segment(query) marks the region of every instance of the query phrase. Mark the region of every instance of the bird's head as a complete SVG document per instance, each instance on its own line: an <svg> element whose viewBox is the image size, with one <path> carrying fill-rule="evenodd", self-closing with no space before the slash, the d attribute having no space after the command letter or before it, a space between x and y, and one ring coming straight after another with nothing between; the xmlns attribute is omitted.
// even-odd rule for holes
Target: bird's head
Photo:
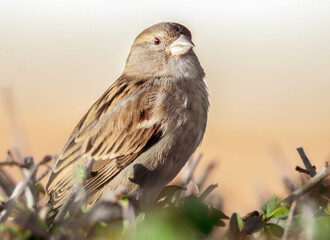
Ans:
<svg viewBox="0 0 330 240"><path fill-rule="evenodd" d="M177 23L163 22L152 26L146 29L139 34L132 45L131 50L126 62L124 73L130 75L142 75L148 77L172 77L179 78L183 77L188 78L194 78L196 74L201 76L202 69L196 56L192 49L194 45L190 31L184 26Z"/></svg>

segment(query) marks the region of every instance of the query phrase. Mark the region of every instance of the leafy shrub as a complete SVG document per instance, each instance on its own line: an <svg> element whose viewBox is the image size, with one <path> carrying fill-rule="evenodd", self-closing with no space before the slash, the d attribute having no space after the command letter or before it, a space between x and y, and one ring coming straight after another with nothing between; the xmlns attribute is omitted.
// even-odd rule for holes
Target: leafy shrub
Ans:
<svg viewBox="0 0 330 240"><path fill-rule="evenodd" d="M27 158L23 161L17 161L10 152L7 159L0 166L18 166L22 171L24 179L16 185L12 182L10 174L0 167L0 185L4 197L0 196L0 233L1 239L134 239L138 240L159 239L179 240L184 239L323 239L329 239L330 233L330 190L329 181L325 179L330 175L330 166L325 166L318 174L300 147L298 151L301 156L306 169L296 167L305 176L303 184L297 188L292 190L289 196L281 200L274 195L257 210L251 212L242 217L234 212L229 219L220 209L219 196L215 197L216 201L208 200L212 191L218 185L212 184L200 192L212 166L207 167L199 180L194 182L193 173L200 158L200 154L187 163L180 185L165 186L152 207L147 211L136 215L128 197L124 194L126 190L120 188L110 193L90 208L86 206L84 199L78 202L72 201L78 192L82 191L81 184L76 184L67 200L56 215L51 216L51 206L45 200L45 191L43 186L39 183L47 174L51 168L47 165L54 158L47 156L36 166L32 158ZM77 168L76 174L83 183L87 179L89 166ZM46 171L37 178L39 172L42 166L46 166Z"/></svg>

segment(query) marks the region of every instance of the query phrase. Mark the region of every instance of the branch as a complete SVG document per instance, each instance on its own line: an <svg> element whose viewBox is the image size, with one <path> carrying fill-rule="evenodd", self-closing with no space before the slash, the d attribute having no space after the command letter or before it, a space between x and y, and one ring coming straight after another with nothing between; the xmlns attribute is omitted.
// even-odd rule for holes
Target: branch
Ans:
<svg viewBox="0 0 330 240"><path fill-rule="evenodd" d="M47 170L35 181L38 183L49 174L49 172L53 170L53 165L51 166L47 166Z"/></svg>
<svg viewBox="0 0 330 240"><path fill-rule="evenodd" d="M302 147L298 147L300 148L297 148L297 150L305 166L307 171L311 177L314 177L317 173L315 169L307 157Z"/></svg>
<svg viewBox="0 0 330 240"><path fill-rule="evenodd" d="M5 161L4 162L0 162L0 167L3 166L17 166L21 168L28 168L25 164L20 161L16 160L14 156L11 151L8 151L7 153L8 155Z"/></svg>
<svg viewBox="0 0 330 240"><path fill-rule="evenodd" d="M9 198L9 197L12 193L15 188L15 183L5 170L0 168L0 186L6 195L7 198Z"/></svg>
<svg viewBox="0 0 330 240"><path fill-rule="evenodd" d="M115 219L119 219L123 217L123 212L122 207L119 203L119 201L123 196L127 196L128 190L120 185L119 187L106 193L102 198L95 203L87 213L77 220L70 225L71 229L79 228L83 227L88 233L88 229L97 222L100 221L107 223L111 222Z"/></svg>
<svg viewBox="0 0 330 240"><path fill-rule="evenodd" d="M24 165L25 165L27 169L21 169L25 177L28 177L31 170L32 169L36 169L30 178L30 179L25 190L25 195L28 208L31 209L38 211L39 207L39 193L36 187L36 173L39 167L39 165L36 166L32 157L26 157L24 160Z"/></svg>
<svg viewBox="0 0 330 240"><path fill-rule="evenodd" d="M53 165L49 166L46 164L53 159L53 156L47 155L42 159L43 160L39 162L37 166L40 167L38 166L44 165L48 168L47 169L36 181L36 183L40 182L43 178L47 176L49 172L53 170Z"/></svg>
<svg viewBox="0 0 330 240"><path fill-rule="evenodd" d="M317 185L330 175L330 166L326 166L328 167L323 167L323 169L313 177L304 185L303 186L292 193L286 198L281 202L281 205L288 206L290 206L292 202L299 198L308 192Z"/></svg>
<svg viewBox="0 0 330 240"><path fill-rule="evenodd" d="M16 166L22 168L27 168L26 165L16 161L9 158L5 161L4 162L0 162L0 167L3 166Z"/></svg>
<svg viewBox="0 0 330 240"><path fill-rule="evenodd" d="M36 172L37 170L37 168L33 166L30 170L30 171L26 178L23 180L18 184L16 186L9 200L5 204L5 210L3 210L0 214L0 223L6 221L7 217L8 218L15 206L19 197L25 192L26 187L27 187L30 180Z"/></svg>

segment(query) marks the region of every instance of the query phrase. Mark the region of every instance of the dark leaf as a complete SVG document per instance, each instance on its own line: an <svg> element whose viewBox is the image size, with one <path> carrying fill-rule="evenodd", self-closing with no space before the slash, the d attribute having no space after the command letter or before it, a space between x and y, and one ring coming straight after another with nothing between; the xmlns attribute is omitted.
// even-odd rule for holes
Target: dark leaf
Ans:
<svg viewBox="0 0 330 240"><path fill-rule="evenodd" d="M264 222L262 220L263 216L262 214L258 216L254 215L250 216L246 218L244 218L244 227L243 232L249 234L257 232L261 230L264 226Z"/></svg>
<svg viewBox="0 0 330 240"><path fill-rule="evenodd" d="M218 209L217 209L212 206L211 208L210 206L211 215L215 214L218 219L229 219L229 217L223 213L223 212Z"/></svg>
<svg viewBox="0 0 330 240"><path fill-rule="evenodd" d="M221 226L225 226L225 223L220 219L229 219L229 217L227 216L221 211L213 207L210 207L210 220L214 225Z"/></svg>
<svg viewBox="0 0 330 240"><path fill-rule="evenodd" d="M243 221L237 213L233 213L230 219L229 225L229 229L232 237L234 238L238 238L242 229L243 229Z"/></svg>
<svg viewBox="0 0 330 240"><path fill-rule="evenodd" d="M253 216L257 216L261 215L259 211L253 211L249 213L244 216L243 219L244 220L249 217Z"/></svg>
<svg viewBox="0 0 330 240"><path fill-rule="evenodd" d="M156 203L160 200L164 198L168 199L167 200L171 199L171 198L174 194L174 193L178 191L184 190L186 189L180 186L174 185L168 185L170 186L165 186L161 191L157 198L156 197L155 203Z"/></svg>
<svg viewBox="0 0 330 240"><path fill-rule="evenodd" d="M196 196L191 195L191 196L186 197L184 203L180 208L184 215L191 224L196 228L202 232L202 233L207 234L213 229L214 225L221 225L221 223L219 223L219 219L221 218L225 219L226 217L222 212L214 208L209 209L206 205L201 202Z"/></svg>

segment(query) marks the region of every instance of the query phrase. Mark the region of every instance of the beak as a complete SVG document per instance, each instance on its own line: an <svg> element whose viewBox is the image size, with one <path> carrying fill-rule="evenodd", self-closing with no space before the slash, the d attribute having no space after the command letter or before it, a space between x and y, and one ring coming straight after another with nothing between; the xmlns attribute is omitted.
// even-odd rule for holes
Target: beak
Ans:
<svg viewBox="0 0 330 240"><path fill-rule="evenodd" d="M181 34L179 38L173 42L170 46L170 50L172 55L183 55L188 53L194 46L193 42L186 36Z"/></svg>

